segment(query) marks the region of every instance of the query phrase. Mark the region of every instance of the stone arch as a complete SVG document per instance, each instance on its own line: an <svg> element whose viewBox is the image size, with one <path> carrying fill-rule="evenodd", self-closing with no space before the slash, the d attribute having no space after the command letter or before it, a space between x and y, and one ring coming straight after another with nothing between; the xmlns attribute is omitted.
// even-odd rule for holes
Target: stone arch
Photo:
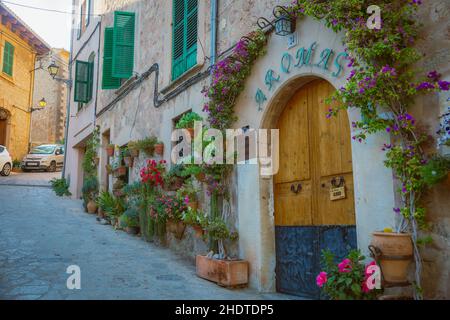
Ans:
<svg viewBox="0 0 450 320"><path fill-rule="evenodd" d="M11 113L6 109L0 107L0 145L5 145L3 146L10 147L8 146L9 138L9 133L11 117Z"/></svg>

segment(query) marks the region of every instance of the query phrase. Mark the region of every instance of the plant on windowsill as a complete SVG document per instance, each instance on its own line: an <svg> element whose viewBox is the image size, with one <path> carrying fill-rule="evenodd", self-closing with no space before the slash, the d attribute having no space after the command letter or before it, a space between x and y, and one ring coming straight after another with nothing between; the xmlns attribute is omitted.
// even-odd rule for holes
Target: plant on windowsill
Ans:
<svg viewBox="0 0 450 320"><path fill-rule="evenodd" d="M176 127L176 129L184 129L188 130L191 137L192 139L194 136L194 126L195 122L202 122L203 118L198 114L194 112L189 112L185 114L181 117L181 119L177 122Z"/></svg>
<svg viewBox="0 0 450 320"><path fill-rule="evenodd" d="M140 150L137 141L130 141L128 144L128 149L130 153L130 156L134 158L138 158L140 154Z"/></svg>
<svg viewBox="0 0 450 320"><path fill-rule="evenodd" d="M146 153L147 156L152 157L154 154L155 149L155 145L158 141L158 139L156 137L152 136L153 137L148 137L144 139L136 141L136 147Z"/></svg>

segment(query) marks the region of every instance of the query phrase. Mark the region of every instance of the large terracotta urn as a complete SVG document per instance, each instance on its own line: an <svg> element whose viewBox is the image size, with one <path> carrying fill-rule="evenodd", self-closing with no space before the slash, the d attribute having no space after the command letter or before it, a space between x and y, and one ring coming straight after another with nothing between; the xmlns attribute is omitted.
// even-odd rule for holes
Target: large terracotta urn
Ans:
<svg viewBox="0 0 450 320"><path fill-rule="evenodd" d="M377 258L380 264L382 272L385 282L392 284L399 284L406 283L408 279L407 275L408 269L413 260L413 246L411 234L380 232L374 232L371 246L373 246L378 255Z"/></svg>

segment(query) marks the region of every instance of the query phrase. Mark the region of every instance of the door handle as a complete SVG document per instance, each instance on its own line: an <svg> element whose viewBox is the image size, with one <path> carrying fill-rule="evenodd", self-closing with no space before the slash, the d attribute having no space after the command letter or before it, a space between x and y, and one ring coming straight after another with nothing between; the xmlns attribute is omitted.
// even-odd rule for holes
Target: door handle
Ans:
<svg viewBox="0 0 450 320"><path fill-rule="evenodd" d="M299 194L303 187L302 188L302 183L301 185L300 183L296 185L294 184L291 185L291 191L296 194Z"/></svg>

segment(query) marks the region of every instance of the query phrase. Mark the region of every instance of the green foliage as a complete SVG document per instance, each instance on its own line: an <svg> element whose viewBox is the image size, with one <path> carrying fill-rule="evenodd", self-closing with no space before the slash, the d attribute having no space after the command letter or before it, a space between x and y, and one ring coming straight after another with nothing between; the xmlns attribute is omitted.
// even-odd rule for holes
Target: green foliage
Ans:
<svg viewBox="0 0 450 320"><path fill-rule="evenodd" d="M201 190L199 188L195 186L192 179L188 179L190 180L185 181L182 187L178 190L177 191L177 197L182 200L184 201L186 198L191 201L196 201L198 198L198 194Z"/></svg>
<svg viewBox="0 0 450 320"><path fill-rule="evenodd" d="M55 178L50 181L53 190L56 194L56 195L61 197L66 196L70 196L72 195L69 190L69 185L68 181L64 178L59 179Z"/></svg>
<svg viewBox="0 0 450 320"><path fill-rule="evenodd" d="M201 116L194 112L189 112L185 114L184 114L181 119L177 122L176 127L178 129L185 129L194 128L194 126L195 122L199 122L203 121L203 118Z"/></svg>
<svg viewBox="0 0 450 320"><path fill-rule="evenodd" d="M238 234L230 232L224 220L220 217L216 217L209 220L205 229L212 240L216 241L223 240L230 240L234 241L238 238Z"/></svg>
<svg viewBox="0 0 450 320"><path fill-rule="evenodd" d="M20 168L21 166L21 161L17 159L16 159L14 160L13 161L13 168Z"/></svg>
<svg viewBox="0 0 450 320"><path fill-rule="evenodd" d="M380 290L369 290L366 283L369 275L364 264L365 257L361 255L360 251L354 250L350 252L348 258L338 264L335 256L331 251L327 250L322 252L322 262L323 272L319 275L317 283L328 296L334 300L371 300L376 298L380 294ZM326 277L326 282L319 283L319 276Z"/></svg>
<svg viewBox="0 0 450 320"><path fill-rule="evenodd" d="M126 204L124 200L120 198L117 198L112 195L108 192L101 192L97 199L97 203L99 207L100 208L104 211L107 216L111 218L116 218L121 216L124 212L126 208Z"/></svg>
<svg viewBox="0 0 450 320"><path fill-rule="evenodd" d="M443 181L447 176L450 170L450 157L447 157L436 155L430 160L421 169L421 175L425 184L430 187L439 183Z"/></svg>
<svg viewBox="0 0 450 320"><path fill-rule="evenodd" d="M203 212L199 210L195 210L191 208L189 208L183 212L182 217L182 221L187 225L194 226L198 226L204 229L208 227L209 222L208 218Z"/></svg>
<svg viewBox="0 0 450 320"><path fill-rule="evenodd" d="M86 176L84 179L83 183L82 192L85 198L85 200L96 200L96 198L98 194L99 189L99 185L97 176Z"/></svg>
<svg viewBox="0 0 450 320"><path fill-rule="evenodd" d="M140 226L139 219L139 212L134 208L128 208L123 214L121 217L121 219L125 224L126 226L131 227L138 227Z"/></svg>
<svg viewBox="0 0 450 320"><path fill-rule="evenodd" d="M156 137L152 136L153 137L148 137L144 139L139 140L135 142L132 145L133 148L136 148L143 151L149 156L153 156L154 154L155 145L158 143L158 139Z"/></svg>
<svg viewBox="0 0 450 320"><path fill-rule="evenodd" d="M84 172L84 175L88 177L93 176L97 176L97 167L95 161L97 157L97 149L99 148L100 144L99 132L97 128L93 133L92 137L88 140L86 147L86 149L82 163L82 167Z"/></svg>

